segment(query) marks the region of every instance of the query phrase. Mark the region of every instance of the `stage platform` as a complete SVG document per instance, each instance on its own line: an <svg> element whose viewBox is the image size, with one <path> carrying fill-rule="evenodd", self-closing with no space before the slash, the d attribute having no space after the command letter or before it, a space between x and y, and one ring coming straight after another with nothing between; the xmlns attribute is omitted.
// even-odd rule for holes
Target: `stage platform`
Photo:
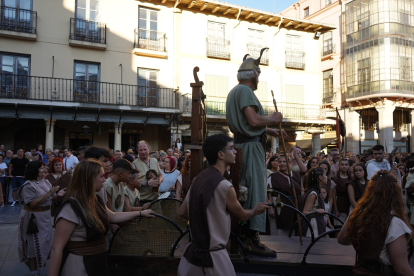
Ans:
<svg viewBox="0 0 414 276"><path fill-rule="evenodd" d="M302 246L298 237L261 236L261 242L276 250L278 254L276 258L264 258L248 254L248 263L244 263L244 256L232 256L232 262L237 273L247 273L281 275L302 275L333 276L352 275L352 268L355 261L355 252L352 246L343 246L337 243L337 240L332 238L322 238L314 244L307 255L306 263L303 262L305 252L311 243L311 238L305 238ZM109 255L110 275L123 275L168 276L176 275L177 269L180 259L185 247L188 243L188 235L181 240L177 249L174 254L174 257L153 256L149 255L145 256L119 255Z"/></svg>

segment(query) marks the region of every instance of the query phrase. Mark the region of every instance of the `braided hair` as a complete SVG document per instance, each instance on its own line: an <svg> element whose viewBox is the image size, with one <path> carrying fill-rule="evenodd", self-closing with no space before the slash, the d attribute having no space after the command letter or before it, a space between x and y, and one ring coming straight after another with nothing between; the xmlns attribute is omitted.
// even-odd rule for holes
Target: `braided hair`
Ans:
<svg viewBox="0 0 414 276"><path fill-rule="evenodd" d="M307 188L310 189L315 189L318 193L319 191L319 176L323 176L325 172L325 170L324 169L320 167L316 167L311 169L308 174L308 179Z"/></svg>

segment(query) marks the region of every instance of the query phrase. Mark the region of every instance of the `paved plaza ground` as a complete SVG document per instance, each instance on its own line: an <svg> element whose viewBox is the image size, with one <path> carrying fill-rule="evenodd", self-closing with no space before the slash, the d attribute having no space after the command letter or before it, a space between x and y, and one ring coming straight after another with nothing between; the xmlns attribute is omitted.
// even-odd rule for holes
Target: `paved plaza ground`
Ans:
<svg viewBox="0 0 414 276"><path fill-rule="evenodd" d="M19 204L12 208L9 204L0 209L0 276L30 276L29 271L26 265L19 262L18 251L17 247L18 243L18 235L20 212L22 208ZM260 274L237 273L238 276L265 276L267 275ZM47 268L41 270L41 276L47 276ZM410 264L412 269L414 269L414 258L412 258Z"/></svg>

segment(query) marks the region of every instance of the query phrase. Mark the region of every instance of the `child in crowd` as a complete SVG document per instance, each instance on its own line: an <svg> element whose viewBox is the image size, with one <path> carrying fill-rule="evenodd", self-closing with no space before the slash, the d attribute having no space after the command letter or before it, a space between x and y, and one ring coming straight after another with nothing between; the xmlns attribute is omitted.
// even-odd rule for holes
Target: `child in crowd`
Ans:
<svg viewBox="0 0 414 276"><path fill-rule="evenodd" d="M149 208L150 204L151 203L147 203L140 207L139 208L139 203L140 195L138 190L136 189L141 187L142 180L141 177L140 173L138 170L134 169L131 174L131 178L126 182L126 186L124 188L124 198L125 196L123 210L124 212L137 211L145 210Z"/></svg>
<svg viewBox="0 0 414 276"><path fill-rule="evenodd" d="M324 203L324 208L326 213L329 213L330 208L330 204L328 200L328 190L326 186L324 184L320 189L320 195ZM327 225L326 230L327 231L334 229L333 225L332 225L328 216L329 215L325 215L324 218L326 225Z"/></svg>

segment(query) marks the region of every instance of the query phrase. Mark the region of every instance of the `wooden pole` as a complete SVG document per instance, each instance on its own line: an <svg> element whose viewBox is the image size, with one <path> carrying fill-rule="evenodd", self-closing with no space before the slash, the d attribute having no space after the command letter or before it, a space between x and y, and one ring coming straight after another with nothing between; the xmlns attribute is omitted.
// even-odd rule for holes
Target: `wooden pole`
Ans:
<svg viewBox="0 0 414 276"><path fill-rule="evenodd" d="M294 189L294 184L291 173L289 157L289 154L286 149L285 140L283 136L282 127L282 123L279 123L279 135L282 141L282 146L285 153L285 158L286 160L288 173L289 179L291 186L293 198L294 200L295 208L298 209L298 205L295 188ZM300 239L301 244L303 245L302 229L301 228L300 217L298 213L296 213L298 225L298 228ZM274 95L273 90L271 90L274 106L277 113L279 111L278 110L276 102Z"/></svg>

